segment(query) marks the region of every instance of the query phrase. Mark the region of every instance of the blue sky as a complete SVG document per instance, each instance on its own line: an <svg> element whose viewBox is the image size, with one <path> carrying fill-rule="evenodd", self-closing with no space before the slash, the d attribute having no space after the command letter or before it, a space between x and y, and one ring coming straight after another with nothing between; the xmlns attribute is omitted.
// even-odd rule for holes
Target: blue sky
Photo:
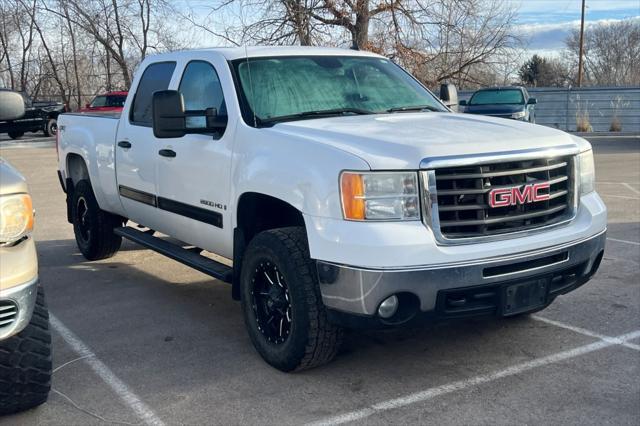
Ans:
<svg viewBox="0 0 640 426"><path fill-rule="evenodd" d="M518 30L528 49L539 53L557 54L564 46L564 41L572 29L579 27L581 8L581 0L505 0L518 10ZM586 0L586 6L585 19L588 25L602 25L608 22L626 19L640 19L640 0Z"/></svg>
<svg viewBox="0 0 640 426"><path fill-rule="evenodd" d="M564 47L564 41L573 28L579 28L581 5L581 0L503 0L517 12L517 18L516 31L525 44L525 48L530 51L547 55L559 55ZM602 25L615 20L630 19L640 19L640 0L586 0L586 19L587 25ZM256 11L249 8L241 12L237 6L213 13L219 31L230 22L237 24L240 15L247 16ZM197 14L205 14L211 5L221 4L224 0L179 0L186 5L193 7ZM211 40L204 44L220 44L221 40Z"/></svg>

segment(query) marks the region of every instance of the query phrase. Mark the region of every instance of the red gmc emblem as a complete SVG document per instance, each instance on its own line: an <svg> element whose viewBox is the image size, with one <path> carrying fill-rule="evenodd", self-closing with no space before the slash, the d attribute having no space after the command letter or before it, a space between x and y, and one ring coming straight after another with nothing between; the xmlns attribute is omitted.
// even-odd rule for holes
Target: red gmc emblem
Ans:
<svg viewBox="0 0 640 426"><path fill-rule="evenodd" d="M550 196L548 192L544 193L540 193L541 190L547 190L551 187L549 183L539 183L535 184L530 184L512 187L510 188L502 188L494 189L489 192L489 204L492 208L510 206L530 203L548 200Z"/></svg>

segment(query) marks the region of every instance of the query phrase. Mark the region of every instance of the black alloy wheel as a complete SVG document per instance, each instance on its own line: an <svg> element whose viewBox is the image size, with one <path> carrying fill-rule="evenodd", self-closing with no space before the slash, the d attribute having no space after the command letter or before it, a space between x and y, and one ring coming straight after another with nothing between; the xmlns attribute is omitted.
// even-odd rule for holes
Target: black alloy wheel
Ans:
<svg viewBox="0 0 640 426"><path fill-rule="evenodd" d="M287 339L291 330L292 318L289 291L285 280L277 266L269 261L265 260L255 268L252 279L251 303L256 319L258 329L268 341L277 345L284 343Z"/></svg>
<svg viewBox="0 0 640 426"><path fill-rule="evenodd" d="M79 232L78 231L78 235L86 245L89 243L91 234L91 219L89 215L89 210L86 199L80 195L77 200L76 209L76 213L78 220L77 228Z"/></svg>

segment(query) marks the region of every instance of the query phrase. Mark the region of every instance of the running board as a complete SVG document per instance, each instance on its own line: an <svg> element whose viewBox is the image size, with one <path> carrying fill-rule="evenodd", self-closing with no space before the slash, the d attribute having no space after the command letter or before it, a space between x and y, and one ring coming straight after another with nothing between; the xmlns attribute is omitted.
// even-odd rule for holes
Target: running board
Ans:
<svg viewBox="0 0 640 426"><path fill-rule="evenodd" d="M186 249L177 245L151 235L151 234L129 227L119 227L114 229L115 234L121 236L152 250L184 264L203 273L211 276L217 279L228 283L232 282L233 268L196 253L192 250Z"/></svg>

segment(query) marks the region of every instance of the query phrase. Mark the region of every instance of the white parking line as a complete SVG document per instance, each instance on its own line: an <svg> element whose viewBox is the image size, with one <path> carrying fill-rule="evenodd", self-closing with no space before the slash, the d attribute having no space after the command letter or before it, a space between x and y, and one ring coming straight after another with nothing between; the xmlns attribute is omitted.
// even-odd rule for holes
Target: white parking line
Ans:
<svg viewBox="0 0 640 426"><path fill-rule="evenodd" d="M628 244L640 246L640 243L638 242L631 241L618 239L608 237L607 240L622 243L626 243Z"/></svg>
<svg viewBox="0 0 640 426"><path fill-rule="evenodd" d="M592 337L615 344L621 345L631 349L640 350L640 345L638 345L620 340L620 339L604 335L579 327L564 323L559 321L553 320L535 315L532 315L531 318L535 319L535 320L572 331L576 333Z"/></svg>
<svg viewBox="0 0 640 426"><path fill-rule="evenodd" d="M52 327L65 341L92 369L120 398L128 406L134 411L144 424L150 425L163 426L164 424L156 414L136 395L101 361L97 357L89 347L85 344L70 330L54 316L50 314L50 323Z"/></svg>
<svg viewBox="0 0 640 426"><path fill-rule="evenodd" d="M638 197L624 196L620 195L616 195L600 193L598 194L602 197L610 197L623 199L636 200L640 200L640 198Z"/></svg>
<svg viewBox="0 0 640 426"><path fill-rule="evenodd" d="M535 368L557 363L612 346L620 344L610 340L599 340L599 341L572 349L518 364L500 371L427 389L401 397L378 403L362 409L319 420L308 424L313 426L342 424L366 418L379 412L403 407L432 399L436 397L458 391L522 373ZM623 342L640 337L640 330L613 338L617 342Z"/></svg>
<svg viewBox="0 0 640 426"><path fill-rule="evenodd" d="M640 195L640 190L637 189L632 186L629 183L623 182L621 184L628 189L635 193Z"/></svg>

